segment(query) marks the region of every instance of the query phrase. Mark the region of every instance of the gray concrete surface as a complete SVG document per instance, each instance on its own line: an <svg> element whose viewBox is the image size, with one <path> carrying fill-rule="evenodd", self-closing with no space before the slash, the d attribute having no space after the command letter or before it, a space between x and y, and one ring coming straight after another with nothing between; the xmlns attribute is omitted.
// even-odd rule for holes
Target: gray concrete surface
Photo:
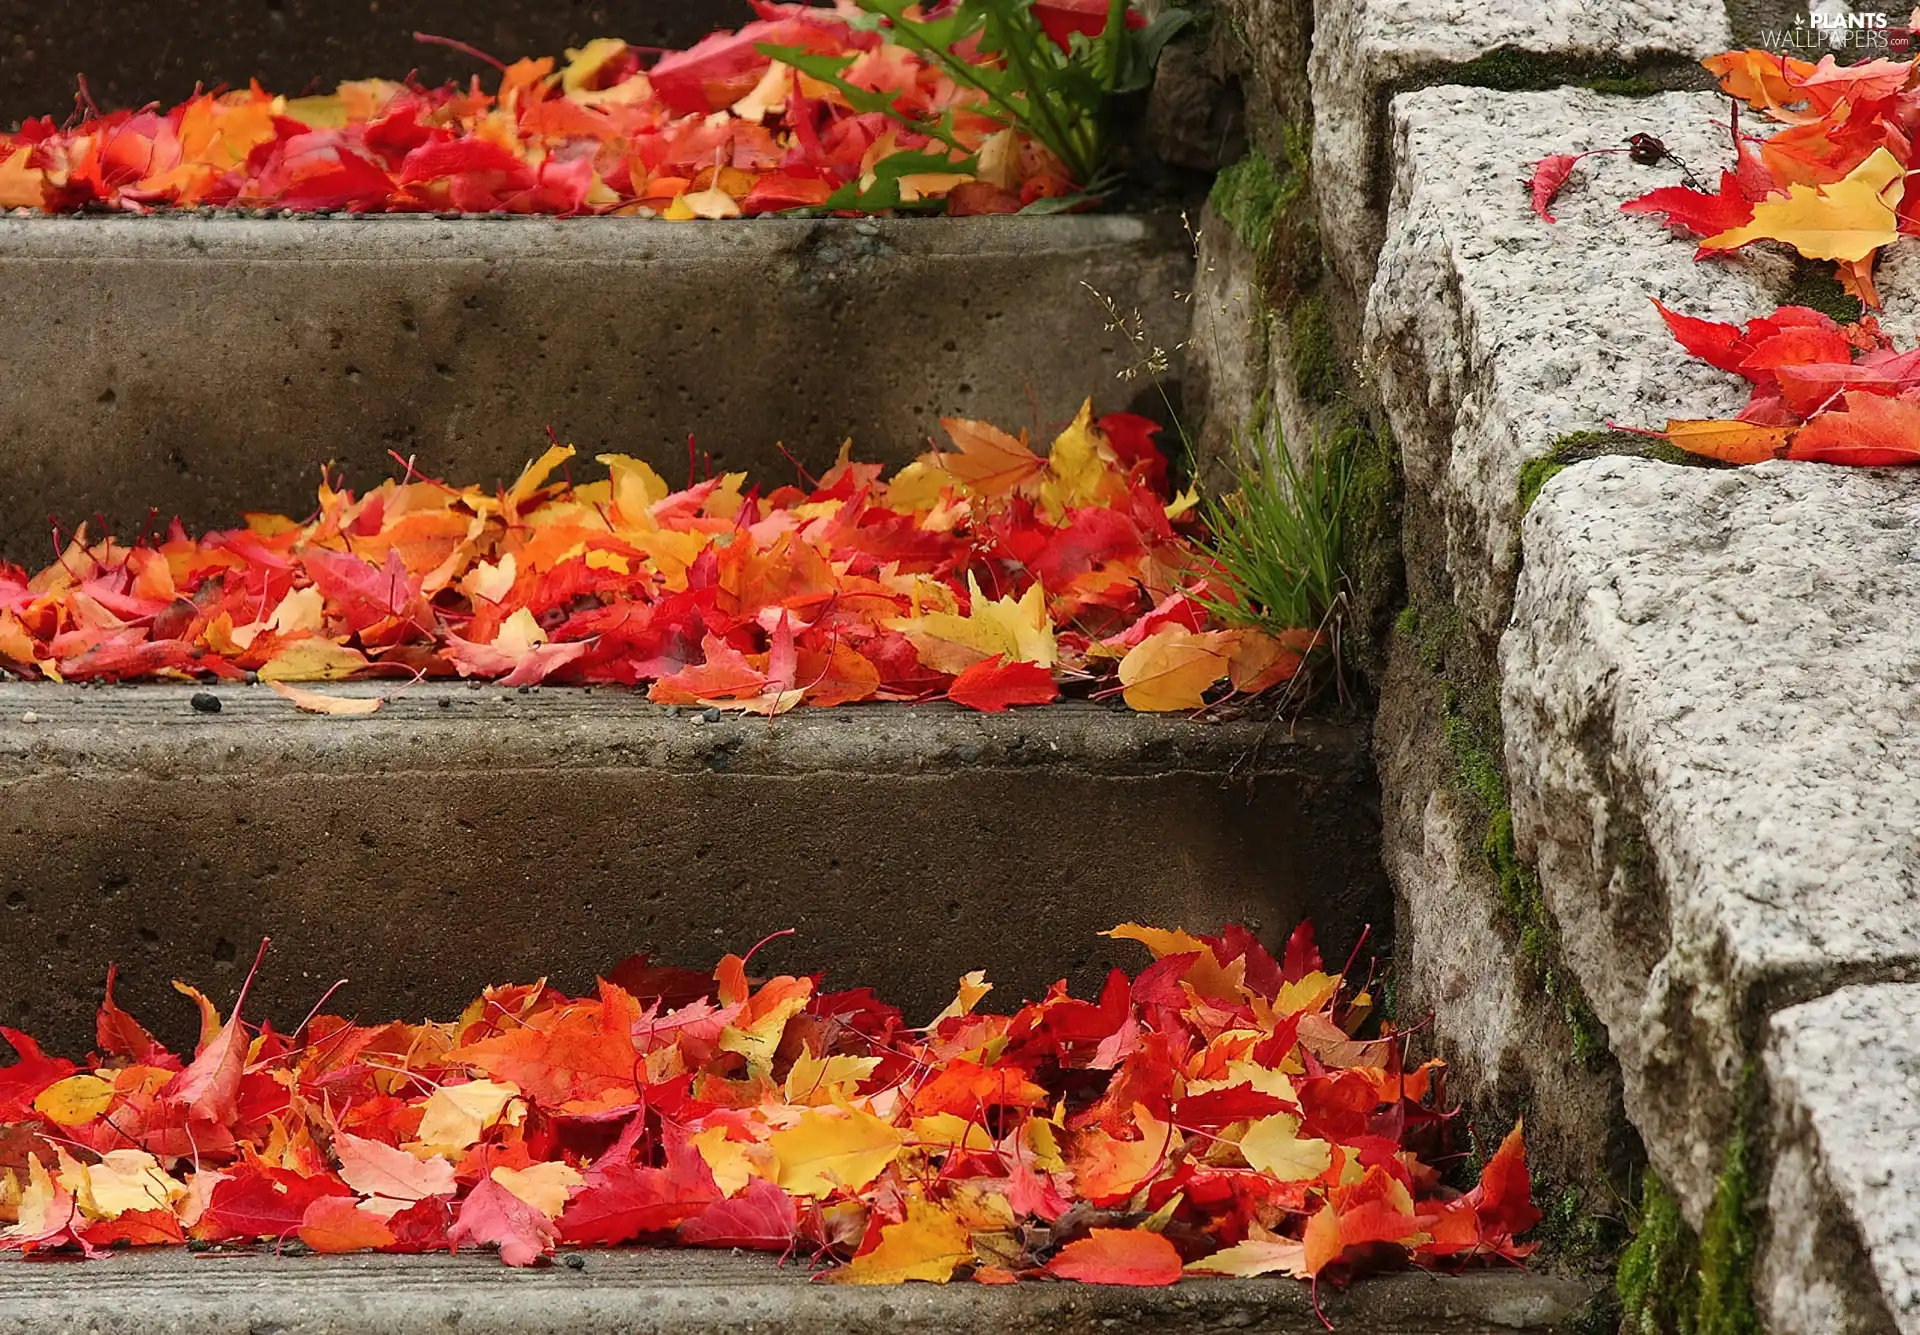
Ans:
<svg viewBox="0 0 1920 1335"><path fill-rule="evenodd" d="M1888 983L1848 987L1770 1017L1764 1055L1775 1160L1769 1192L1770 1235L1757 1278L1778 1328L1789 1331L1920 1331L1920 984Z"/></svg>
<svg viewBox="0 0 1920 1335"><path fill-rule="evenodd" d="M50 114L61 120L73 109L79 74L104 111L158 100L170 104L191 95L196 84L244 86L255 77L273 91L295 95L344 80L380 76L398 80L414 69L429 84L479 74L488 85L498 84L493 71L474 58L412 40L415 30L463 40L507 62L523 56L555 56L596 36L618 36L638 44L688 46L715 26L736 27L753 16L745 0L460 0L152 0L102 9L58 0L0 0L0 129L22 118Z"/></svg>
<svg viewBox="0 0 1920 1335"><path fill-rule="evenodd" d="M1192 254L1177 217L758 220L689 225L633 220L0 218L0 282L9 311L0 336L0 557L44 559L50 513L70 525L99 513L120 532L137 529L152 508L195 525L236 523L242 510L310 511L320 465L333 460L357 486L394 472L390 450L451 481L508 479L544 448L548 427L589 454L611 450L645 456L670 478L687 477L689 433L718 470L749 470L770 487L796 478L792 457L819 471L851 436L860 458L899 464L926 450L942 415L974 416L1050 438L1090 394L1105 412L1127 407L1165 416L1157 391L1116 375L1142 357L1083 284L1103 291L1161 347L1177 350L1190 315L1178 295L1191 287Z"/></svg>
<svg viewBox="0 0 1920 1335"><path fill-rule="evenodd" d="M95 1264L0 1263L0 1335L42 1335L83 1329L96 1335L412 1335L413 1331L467 1335L691 1335L744 1330L803 1335L887 1335L900 1331L945 1335L997 1335L1014 1330L1059 1335L1153 1332L1171 1335L1232 1330L1288 1335L1318 1335L1324 1328L1312 1311L1307 1286L1291 1280L1187 1280L1165 1289L1125 1289L1042 1282L996 1288L964 1283L857 1287L808 1284L804 1258L779 1269L772 1258L733 1254L629 1250L582 1253L583 1268L554 1265L514 1272L485 1255L276 1259L252 1255L128 1254ZM1362 1280L1344 1294L1322 1289L1322 1307L1343 1335L1487 1335L1546 1330L1588 1296L1588 1285L1518 1272L1490 1272L1455 1278L1402 1274Z"/></svg>
<svg viewBox="0 0 1920 1335"><path fill-rule="evenodd" d="M1112 964L1144 965L1138 948L1095 935L1128 918L1207 929L1243 919L1278 946L1298 919L1312 916L1337 961L1368 923L1383 954L1392 910L1374 852L1378 810L1363 728L1325 724L1199 723L1083 704L989 717L946 706L857 706L703 725L617 690L413 688L371 718L302 715L263 687L220 688L221 714L195 713L182 686L94 689L0 685L0 939L16 945L0 1016L63 1050L85 1050L107 962L120 963L122 1001L177 1041L191 1037L193 1013L167 986L179 976L229 998L263 934L275 940L257 995L260 1012L293 1024L336 977L353 980L330 1004L361 1016L450 1017L484 982L545 976L572 990L633 951L702 969L784 927L798 929L755 957L756 970L826 970L830 986L872 985L922 1023L950 999L961 972L984 967L1012 1005L1061 977L1095 988Z"/></svg>
<svg viewBox="0 0 1920 1335"><path fill-rule="evenodd" d="M1566 955L1605 1027L1623 1074L1626 1105L1654 1164L1696 1221L1708 1205L1748 1063L1758 1054L1771 1013L1852 984L1920 977L1920 795L1910 774L1920 727L1920 664L1912 645L1920 598L1913 574L1920 509L1920 474L1782 463L1714 473L1637 460L1601 459L1576 465L1549 482L1525 522L1525 563L1502 656L1506 750L1519 852L1534 861ZM1892 1080L1904 1103L1906 1058L1844 1064L1861 1086L1841 1135L1843 1175L1806 1185L1863 1209L1850 1181L1864 1163L1883 1178L1884 1219L1867 1239L1875 1274L1912 1264L1913 1202L1920 1199L1920 1137L1908 1114L1874 1123L1874 1081ZM1880 1043L1895 1053L1906 1040L1889 1019L1848 1040ZM1831 1047L1841 1027L1830 1018L1818 1034L1797 1040L1803 1054ZM1804 1068L1772 1095L1805 1105L1811 1087ZM1816 1128L1835 1092L1810 1104ZM1893 1310L1912 1312L1904 1279ZM1860 1280L1844 1272L1828 1278L1835 1289Z"/></svg>

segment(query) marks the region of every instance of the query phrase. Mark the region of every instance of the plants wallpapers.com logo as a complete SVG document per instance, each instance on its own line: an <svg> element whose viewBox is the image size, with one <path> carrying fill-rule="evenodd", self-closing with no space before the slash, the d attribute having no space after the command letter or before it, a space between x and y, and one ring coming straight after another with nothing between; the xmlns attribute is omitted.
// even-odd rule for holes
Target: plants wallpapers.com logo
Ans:
<svg viewBox="0 0 1920 1335"><path fill-rule="evenodd" d="M1814 58L1825 53L1861 58L1879 55L1903 59L1915 53L1915 30L1920 27L1920 8L1909 14L1893 15L1883 11L1850 12L1844 5L1831 3L1813 5L1805 15L1794 15L1791 27L1763 31L1763 44L1766 48Z"/></svg>

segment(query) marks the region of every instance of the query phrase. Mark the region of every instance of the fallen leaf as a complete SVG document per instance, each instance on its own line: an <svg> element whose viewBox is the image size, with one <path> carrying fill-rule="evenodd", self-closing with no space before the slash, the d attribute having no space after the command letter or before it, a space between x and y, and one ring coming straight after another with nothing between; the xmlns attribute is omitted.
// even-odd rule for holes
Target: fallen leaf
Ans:
<svg viewBox="0 0 1920 1335"><path fill-rule="evenodd" d="M378 696L343 697L330 695L288 685L282 680L268 680L267 684L278 694L292 703L302 712L340 716L367 716L378 711L385 703L384 697Z"/></svg>
<svg viewBox="0 0 1920 1335"><path fill-rule="evenodd" d="M890 1284L913 1281L947 1284L957 1267L974 1259L969 1232L951 1213L926 1200L909 1200L903 1221L882 1226L878 1243L829 1276L831 1282L861 1285Z"/></svg>
<svg viewBox="0 0 1920 1335"><path fill-rule="evenodd" d="M1047 1265L1048 1274L1087 1283L1147 1287L1172 1285L1180 1279L1184 1268L1178 1249L1161 1234L1136 1229L1093 1228L1086 1237L1068 1244Z"/></svg>

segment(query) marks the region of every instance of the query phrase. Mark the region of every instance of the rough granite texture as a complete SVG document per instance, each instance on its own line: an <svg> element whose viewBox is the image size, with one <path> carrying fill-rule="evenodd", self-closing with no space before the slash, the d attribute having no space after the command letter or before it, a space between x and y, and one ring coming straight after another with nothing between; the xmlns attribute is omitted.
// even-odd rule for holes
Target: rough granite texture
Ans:
<svg viewBox="0 0 1920 1335"><path fill-rule="evenodd" d="M687 476L689 435L717 469L745 469L770 486L827 466L850 436L861 459L897 465L926 450L942 416L980 417L1048 439L1093 394L1104 412L1129 407L1165 419L1163 400L1146 379L1123 384L1115 374L1142 358L1087 288L1097 288L1175 355L1187 321L1192 251L1177 217L752 220L684 225L633 219L482 219L0 218L0 282L12 318L0 325L0 498L0 557L45 559L50 513L70 526L97 514L128 533L157 511L192 525L237 523L242 510L310 511L320 466L333 460L358 487L397 471L390 450L453 482L508 480L556 434L588 456L609 450L643 456L669 477Z"/></svg>
<svg viewBox="0 0 1920 1335"><path fill-rule="evenodd" d="M262 934L275 941L255 995L262 1012L294 1023L335 977L352 980L334 1002L364 1016L452 1016L484 982L545 976L574 991L632 951L699 968L788 927L755 961L771 971L825 969L835 986L872 986L921 1021L947 1003L960 972L983 967L1011 1005L1064 977L1095 990L1111 966L1144 962L1136 947L1096 935L1129 918L1207 930L1241 919L1277 949L1300 918L1313 917L1331 956L1344 959L1366 924L1383 953L1392 908L1374 851L1379 812L1363 727L1251 719L1217 725L1084 703L986 716L945 705L846 706L763 720L669 711L621 689L402 687L379 714L358 719L304 715L263 687L214 687L220 713L196 712L183 685L91 689L0 683L0 940L35 943L0 991L0 1021L33 1031L56 1050L85 1051L107 963L120 963L120 999L172 1040L189 1040L193 1012L168 987L176 976L219 990L236 985Z"/></svg>
<svg viewBox="0 0 1920 1335"><path fill-rule="evenodd" d="M1920 984L1893 983L1848 987L1772 1016L1764 1056L1776 1157L1768 1203L1771 1233L1757 1279L1778 1332L1920 1332L1920 1083Z"/></svg>
<svg viewBox="0 0 1920 1335"><path fill-rule="evenodd" d="M1451 1097L1463 1099L1476 1126L1501 1129L1524 1116L1529 1164L1553 1188L1579 1186L1594 1209L1603 1209L1636 1155L1620 1106L1618 1073L1609 1062L1590 1069L1576 1060L1574 1040L1560 1007L1541 995L1541 981L1523 955L1517 927L1502 902L1484 851L1488 817L1460 792L1453 776L1457 765L1440 732L1441 689L1416 647L1400 635L1394 644L1384 674L1374 739L1383 793L1381 857L1395 891L1396 1013L1400 1023L1415 1026L1421 1050L1448 1060Z"/></svg>
<svg viewBox="0 0 1920 1335"><path fill-rule="evenodd" d="M1777 463L1736 471L1703 471L1615 457L1576 465L1549 482L1525 522L1525 563L1502 656L1506 752L1519 853L1535 862L1570 965L1604 1024L1623 1073L1626 1105L1655 1165L1696 1223L1706 1208L1745 1063L1756 1053L1768 1013L1853 982L1902 977L1920 964L1920 792L1910 772L1920 725L1920 578L1920 475Z"/></svg>
<svg viewBox="0 0 1920 1335"><path fill-rule="evenodd" d="M572 1253L584 1266L554 1264L515 1271L486 1254L277 1258L259 1254L133 1253L86 1265L0 1259L0 1335L263 1335L580 1335L716 1335L740 1331L811 1335L996 1335L1015 1330L1044 1335L1183 1335L1250 1329L1278 1335L1317 1335L1324 1329L1307 1286L1288 1279L1191 1279L1161 1290L1035 1282L995 1288L967 1283L856 1286L809 1283L805 1257L780 1266L774 1257L737 1253L624 1249ZM1506 1335L1518 1331L1546 1332L1589 1295L1589 1284L1513 1270L1450 1278L1405 1274L1363 1279L1342 1293L1324 1286L1319 1302L1337 1329L1379 1335Z"/></svg>
<svg viewBox="0 0 1920 1335"><path fill-rule="evenodd" d="M1548 155L1619 143L1636 130L1657 130L1676 153L1695 163L1716 161L1720 146L1709 127L1724 107L1710 95L1673 94L1632 101L1575 90L1517 94L1444 86L1403 95L1393 101L1394 171L1391 228L1365 317L1364 351L1402 454L1408 496L1437 508L1454 595L1471 629L1490 642L1506 623L1516 556L1517 489L1522 467L1572 431L1604 429L1608 420L1657 429L1671 416L1731 415L1745 402L1744 383L1687 355L1668 333L1651 300L1702 318L1739 320L1774 306L1791 273L1785 256L1763 252L1706 265L1693 262L1694 242L1670 234L1657 219L1620 213L1620 202L1678 178L1675 168L1642 168L1620 154L1585 159L1555 205L1556 225L1534 216L1521 182L1526 164Z"/></svg>
<svg viewBox="0 0 1920 1335"><path fill-rule="evenodd" d="M1725 50L1733 43L1723 7L1694 0L1546 0L1540 4L1468 3L1464 0L1318 0L1309 70L1314 123L1313 168L1330 261L1351 290L1362 293L1373 283L1377 257L1387 232L1387 184L1400 169L1402 155L1384 109L1390 96L1403 87L1447 83L1450 69L1495 51L1519 51L1569 67L1604 62L1634 63L1663 57L1686 61ZM1522 162L1539 158L1493 125L1483 129L1483 145L1503 153L1509 178ZM1544 126L1564 135L1580 122L1548 121ZM1565 142L1545 152L1571 151Z"/></svg>

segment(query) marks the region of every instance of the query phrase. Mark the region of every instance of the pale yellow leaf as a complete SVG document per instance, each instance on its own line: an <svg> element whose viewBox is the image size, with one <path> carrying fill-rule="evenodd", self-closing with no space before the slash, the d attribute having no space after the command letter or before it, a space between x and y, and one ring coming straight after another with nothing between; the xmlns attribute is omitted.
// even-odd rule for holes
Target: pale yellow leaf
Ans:
<svg viewBox="0 0 1920 1335"><path fill-rule="evenodd" d="M853 1107L831 1112L809 1109L793 1127L774 1133L768 1140L776 1157L776 1184L794 1195L823 1199L838 1190L855 1191L867 1185L891 1163L903 1144L900 1134L882 1119Z"/></svg>

